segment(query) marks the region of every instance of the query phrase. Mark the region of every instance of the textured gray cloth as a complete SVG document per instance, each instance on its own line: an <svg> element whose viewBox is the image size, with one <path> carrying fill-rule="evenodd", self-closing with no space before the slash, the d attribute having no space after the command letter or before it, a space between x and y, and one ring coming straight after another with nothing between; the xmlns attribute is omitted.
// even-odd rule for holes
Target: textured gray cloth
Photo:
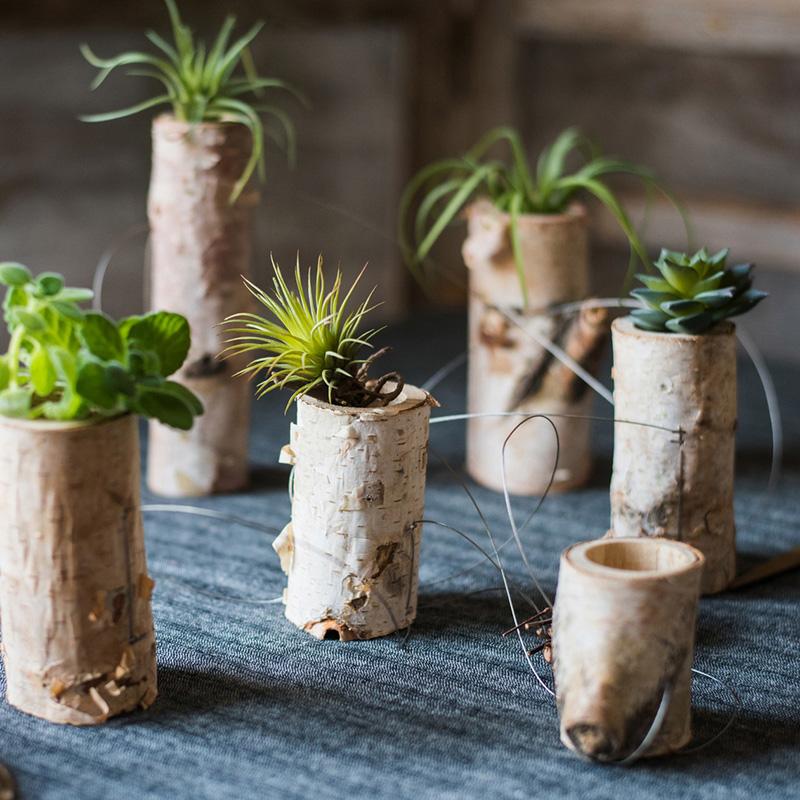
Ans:
<svg viewBox="0 0 800 800"><path fill-rule="evenodd" d="M0 757L13 769L25 799L118 800L153 798L353 798L590 798L594 800L654 797L715 798L798 797L800 703L799 579L794 573L742 592L702 600L696 666L736 686L744 709L726 736L697 754L639 763L630 769L585 764L559 743L554 702L534 681L515 640L498 636L511 620L496 571L466 541L444 529L428 525L424 536L419 617L404 648L398 638L350 643L316 641L288 624L278 603L241 603L219 595L267 601L280 595L284 581L268 535L227 522L176 514L145 514L149 563L157 584L154 601L158 646L160 697L152 708L89 730L62 727L31 718L0 703ZM779 492L767 495L769 433L764 402L749 366L741 366L740 475L736 502L742 565L800 544L798 420L787 418L788 466ZM610 426L597 424L598 465L589 489L548 499L523 534L528 554L547 591L554 590L559 552L571 542L603 535L607 526ZM202 500L198 505L255 521L278 532L288 519L287 470L276 464L278 448L287 441L288 422L278 398L259 403L253 434L254 481L250 493ZM422 320L394 335L398 353L385 358L418 384L463 347L463 319ZM486 535L466 493L434 455L430 467L426 517L459 527L486 547ZM706 679L694 683L696 739L712 736L729 718L730 695ZM463 459L463 425L449 422L432 428L432 448L458 467ZM477 501L500 540L509 536L502 496L470 485ZM463 368L435 392L446 406L435 414L463 411ZM778 387L788 413L800 387L797 373L777 371ZM523 581L519 560L508 547L503 553L509 572ZM609 416L611 408L599 402L596 412ZM522 515L532 501L516 502Z"/></svg>

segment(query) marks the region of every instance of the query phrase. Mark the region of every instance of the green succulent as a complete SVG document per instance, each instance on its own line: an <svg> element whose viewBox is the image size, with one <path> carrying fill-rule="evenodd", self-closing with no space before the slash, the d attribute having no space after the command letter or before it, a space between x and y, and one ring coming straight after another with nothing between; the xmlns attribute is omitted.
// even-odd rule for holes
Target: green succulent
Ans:
<svg viewBox="0 0 800 800"><path fill-rule="evenodd" d="M49 271L34 277L24 265L8 262L0 264L0 285L7 287L3 310L10 336L8 352L0 357L0 416L66 421L134 412L183 430L191 429L195 416L203 413L202 403L190 390L166 378L181 367L190 348L190 331L186 318L170 312L156 312L115 322L102 313L81 309L80 304L93 298L91 290L66 287L61 275Z"/></svg>
<svg viewBox="0 0 800 800"><path fill-rule="evenodd" d="M377 390L366 379L366 370L382 350L365 359L359 357L362 348L371 346L370 342L379 330L360 331L364 317L372 310L370 292L366 299L351 311L347 307L364 270L343 295L342 274L338 269L331 287L327 287L320 256L313 279L310 269L304 281L298 260L295 270L295 288L290 288L274 260L273 292L266 292L245 278L249 291L269 313L269 318L248 311L236 314L224 320L230 337L222 356L260 354L236 374L251 376L264 375L257 388L258 398L274 390L290 387L294 389L286 407L297 397L308 394L322 397L335 405L359 406L392 397L379 393L386 378L400 378L393 373L379 380Z"/></svg>
<svg viewBox="0 0 800 800"><path fill-rule="evenodd" d="M728 251L724 249L711 255L703 248L692 255L663 249L655 265L659 275L636 275L645 287L634 289L630 294L646 307L630 312L637 328L651 331L696 334L705 332L721 320L748 312L768 294L752 288L754 265L748 263L725 267Z"/></svg>

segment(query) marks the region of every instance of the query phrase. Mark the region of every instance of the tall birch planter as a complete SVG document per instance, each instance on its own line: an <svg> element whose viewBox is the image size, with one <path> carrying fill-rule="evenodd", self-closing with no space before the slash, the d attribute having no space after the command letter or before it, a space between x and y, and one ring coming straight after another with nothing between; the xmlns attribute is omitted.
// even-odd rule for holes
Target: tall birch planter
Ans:
<svg viewBox="0 0 800 800"><path fill-rule="evenodd" d="M85 725L98 724L117 714L149 706L156 698L156 660L151 604L152 581L147 572L139 496L140 471L137 419L131 414L96 422L56 422L19 420L0 417L0 585L0 600L7 701L22 711L53 722Z"/></svg>
<svg viewBox="0 0 800 800"><path fill-rule="evenodd" d="M502 490L501 467L503 441L528 413L588 416L593 398L587 386L537 341L543 337L555 343L581 364L593 370L607 339L606 311L585 309L577 315L563 316L544 313L549 306L584 299L588 292L588 248L586 214L580 205L572 205L564 214L528 214L517 219L524 276L531 310L521 309L521 287L510 237L510 216L487 201L478 201L467 210L468 234L462 253L469 272L469 322L468 413L520 412L517 416L476 417L467 421L467 470L476 481L495 490ZM516 431L506 446L505 463L508 489L513 494L538 495L546 491L556 459L557 447L552 428L545 420L532 420ZM560 455L552 489L567 490L581 485L587 479L591 465L589 420L552 417L560 442Z"/></svg>
<svg viewBox="0 0 800 800"><path fill-rule="evenodd" d="M724 320L700 335L655 332L638 329L629 317L616 320L612 327L615 417L643 424L616 423L611 496L611 537L656 536L689 542L704 554L706 562L702 583L703 593L723 591L735 575L734 455L737 408L736 375L736 345L734 325Z"/></svg>
<svg viewBox="0 0 800 800"><path fill-rule="evenodd" d="M674 752L687 744L691 736L691 676L697 611L703 555L687 544L663 539L615 539L575 544L562 553L553 621L553 663L561 740L569 749L597 761L621 761L633 756L654 756Z"/></svg>
<svg viewBox="0 0 800 800"><path fill-rule="evenodd" d="M282 460L294 464L292 519L274 544L289 581L284 593L287 619L319 639L367 639L385 635L409 626L416 616L419 560L426 477L429 420L432 398L422 390L408 386L385 407L344 408L304 395L297 400L297 422L291 426L291 443L282 452Z"/></svg>
<svg viewBox="0 0 800 800"><path fill-rule="evenodd" d="M250 393L246 384L230 378L244 364L234 356L216 358L224 345L219 324L227 317L250 306L250 297L241 279L250 274L252 213L258 201L258 192L248 187L231 203L233 189L245 169L253 146L250 132L242 124L209 122L185 123L166 113L153 120L153 163L148 205L151 240L150 302L153 307L179 312L190 321L192 344L188 359L176 378L198 396L207 410L191 431L177 431L154 422L150 426L147 478L149 489L164 496L181 497L233 491L244 487L248 480L248 439L250 416Z"/></svg>

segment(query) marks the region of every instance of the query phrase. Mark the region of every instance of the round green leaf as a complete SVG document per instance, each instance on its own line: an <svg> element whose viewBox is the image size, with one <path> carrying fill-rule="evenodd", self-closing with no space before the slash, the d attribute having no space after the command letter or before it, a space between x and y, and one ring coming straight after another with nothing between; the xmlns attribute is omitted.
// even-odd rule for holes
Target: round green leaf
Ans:
<svg viewBox="0 0 800 800"><path fill-rule="evenodd" d="M21 308L15 308L14 312L17 322L30 331L35 331L42 330L46 327L46 323L41 315Z"/></svg>
<svg viewBox="0 0 800 800"><path fill-rule="evenodd" d="M77 393L90 404L104 410L111 410L117 405L118 393L108 382L105 365L92 361L85 364L80 368L77 379Z"/></svg>
<svg viewBox="0 0 800 800"><path fill-rule="evenodd" d="M31 405L32 393L30 389L14 387L0 392L0 415L4 416L21 418L26 417L30 410Z"/></svg>
<svg viewBox="0 0 800 800"><path fill-rule="evenodd" d="M155 419L169 426L182 430L190 430L194 420L194 415L191 408L182 400L170 392L155 388L149 388L140 392L137 405L142 414L147 417Z"/></svg>
<svg viewBox="0 0 800 800"><path fill-rule="evenodd" d="M45 347L38 346L30 364L30 379L36 394L42 397L48 397L54 390L56 383L56 372Z"/></svg>
<svg viewBox="0 0 800 800"><path fill-rule="evenodd" d="M191 342L190 327L184 316L174 313L161 311L126 320L120 326L121 334L126 338L130 348L155 354L159 361L159 370L161 375L166 377L177 371L183 364L188 354Z"/></svg>
<svg viewBox="0 0 800 800"><path fill-rule="evenodd" d="M99 312L85 313L83 323L79 331L79 335L83 343L92 355L104 361L123 360L125 351L123 341L115 323L111 319Z"/></svg>
<svg viewBox="0 0 800 800"><path fill-rule="evenodd" d="M32 280L31 272L23 265L15 262L5 262L0 264L0 283L9 286L21 286Z"/></svg>
<svg viewBox="0 0 800 800"><path fill-rule="evenodd" d="M59 274L51 272L48 272L38 275L35 281L37 288L37 292L39 296L52 296L57 294L63 288L64 284L63 277Z"/></svg>

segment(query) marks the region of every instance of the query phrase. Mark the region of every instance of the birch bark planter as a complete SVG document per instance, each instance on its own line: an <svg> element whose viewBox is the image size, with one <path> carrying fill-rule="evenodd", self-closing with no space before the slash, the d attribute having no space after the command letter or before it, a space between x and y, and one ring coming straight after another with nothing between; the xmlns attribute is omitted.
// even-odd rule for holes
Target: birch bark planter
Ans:
<svg viewBox="0 0 800 800"><path fill-rule="evenodd" d="M615 417L684 431L682 447L677 434L638 425L616 423L611 499L611 536L660 536L689 542L704 554L706 562L702 585L704 594L723 591L735 575L736 559L733 497L735 432L737 416L735 331L733 323L723 321L701 336L649 332L638 329L628 317L613 323Z"/></svg>
<svg viewBox="0 0 800 800"><path fill-rule="evenodd" d="M543 313L550 305L583 299L588 293L588 250L586 216L582 207L574 206L561 215L524 215L519 218L519 233L529 302L534 311L521 314L521 289L510 239L510 217L483 200L468 209L468 235L462 250L469 273L469 328L468 407L469 413L514 412L588 415L592 400L588 387L530 336L532 331L557 343L582 365L593 368L607 339L606 311L584 311L578 317L566 318ZM509 492L530 496L545 492L557 453L552 427L542 420L529 422L513 435L505 451ZM467 423L467 471L476 481L492 489L501 490L501 450L505 438L524 417L470 418ZM553 489L566 490L583 484L591 468L588 420L553 418L562 448ZM523 316L522 330L502 312L509 309Z"/></svg>
<svg viewBox="0 0 800 800"><path fill-rule="evenodd" d="M185 123L165 114L153 121L153 165L148 207L151 236L151 307L177 312L188 318L192 332L192 345L187 361L176 377L202 400L206 412L187 433L151 422L148 457L148 486L160 495L180 497L238 490L246 485L248 477L247 453L251 388L247 382L231 380L231 375L243 365L238 359L217 360L224 344L218 324L229 315L251 308L251 299L241 278L250 275L252 211L258 200L258 193L246 189L233 205L228 201L235 183L244 170L251 145L250 134L244 126L230 123Z"/></svg>
<svg viewBox="0 0 800 800"><path fill-rule="evenodd" d="M697 610L703 555L687 544L661 539L612 539L575 544L562 554L553 623L553 663L562 742L572 750L595 760L618 761L628 757L641 746L655 719L667 689L668 706L658 733L642 755L651 756L674 752L690 740L691 675Z"/></svg>
<svg viewBox="0 0 800 800"><path fill-rule="evenodd" d="M292 520L273 544L289 580L284 595L287 619L319 639L366 639L385 635L408 626L416 617L419 557L425 490L430 406L435 402L424 391L408 386L390 405L380 408L342 408L305 396L297 401L297 423L291 426L291 444L283 449L282 460L294 464Z"/></svg>
<svg viewBox="0 0 800 800"><path fill-rule="evenodd" d="M150 705L156 697L155 643L150 600L153 583L147 573L139 497L140 474L137 418L130 415L95 423L33 422L0 418L0 553L0 603L8 703L24 711L53 722L83 725L101 723L113 715Z"/></svg>

